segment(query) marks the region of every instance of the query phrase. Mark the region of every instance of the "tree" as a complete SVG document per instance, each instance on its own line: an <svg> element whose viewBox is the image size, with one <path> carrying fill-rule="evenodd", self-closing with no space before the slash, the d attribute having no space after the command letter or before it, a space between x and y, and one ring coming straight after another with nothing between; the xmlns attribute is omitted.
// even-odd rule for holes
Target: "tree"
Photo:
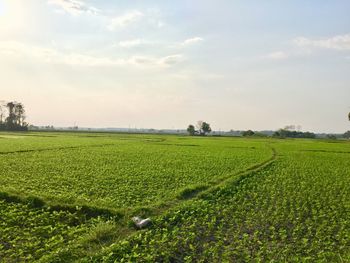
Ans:
<svg viewBox="0 0 350 263"><path fill-rule="evenodd" d="M280 131L275 131L272 136L272 137L276 137L281 138L281 134Z"/></svg>
<svg viewBox="0 0 350 263"><path fill-rule="evenodd" d="M348 131L344 133L343 136L344 138L349 139L350 139L350 131Z"/></svg>
<svg viewBox="0 0 350 263"><path fill-rule="evenodd" d="M281 129L277 131L273 134L273 137L286 138L316 138L316 136L315 134L310 132L292 131L284 129Z"/></svg>
<svg viewBox="0 0 350 263"><path fill-rule="evenodd" d="M332 134L328 134L327 133L326 138L332 140L336 140L337 139L336 135Z"/></svg>
<svg viewBox="0 0 350 263"><path fill-rule="evenodd" d="M8 102L6 105L8 112L8 117L6 119L7 128L10 130L13 130L15 127L16 117L14 109L16 104L14 103L16 102Z"/></svg>
<svg viewBox="0 0 350 263"><path fill-rule="evenodd" d="M293 131L297 130L296 129L295 125L286 125L284 128L284 130Z"/></svg>
<svg viewBox="0 0 350 263"><path fill-rule="evenodd" d="M191 136L198 134L202 136L204 136L212 131L210 124L203 121L198 121L196 125L197 129L196 131L195 127L191 124L189 125L187 129L187 131Z"/></svg>
<svg viewBox="0 0 350 263"><path fill-rule="evenodd" d="M6 125L5 124L5 119L4 117L6 113L6 102L4 101L0 101L0 130L4 129Z"/></svg>
<svg viewBox="0 0 350 263"><path fill-rule="evenodd" d="M246 137L249 136L254 136L255 134L252 130L249 130L242 132L242 136Z"/></svg>
<svg viewBox="0 0 350 263"><path fill-rule="evenodd" d="M348 114L348 119L350 122L350 111Z"/></svg>
<svg viewBox="0 0 350 263"><path fill-rule="evenodd" d="M16 120L15 120L17 125L22 126L24 125L25 116L25 112L23 104L19 103L16 103L15 106L14 110L15 112Z"/></svg>
<svg viewBox="0 0 350 263"><path fill-rule="evenodd" d="M190 124L187 129L187 132L190 134L188 135L194 136L196 132L195 127L194 126Z"/></svg>
<svg viewBox="0 0 350 263"><path fill-rule="evenodd" d="M200 128L199 127L199 131L200 135L205 136L206 134L211 132L212 131L209 123L203 122L204 121L199 121L198 124Z"/></svg>
<svg viewBox="0 0 350 263"><path fill-rule="evenodd" d="M4 102L0 101L0 130L27 130L29 126L25 122L25 110L23 104L12 101L13 102ZM7 112L7 116L6 118L6 114Z"/></svg>
<svg viewBox="0 0 350 263"><path fill-rule="evenodd" d="M201 134L201 130L203 122L204 121L197 121L196 127L198 132L199 132L200 136Z"/></svg>

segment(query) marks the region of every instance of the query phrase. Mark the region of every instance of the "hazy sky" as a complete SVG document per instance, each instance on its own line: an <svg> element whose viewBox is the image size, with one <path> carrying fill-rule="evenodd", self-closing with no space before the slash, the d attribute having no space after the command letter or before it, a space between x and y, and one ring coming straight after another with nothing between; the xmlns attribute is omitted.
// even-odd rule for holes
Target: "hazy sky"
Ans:
<svg viewBox="0 0 350 263"><path fill-rule="evenodd" d="M301 125L303 130L331 132L343 132L350 129L347 114L350 110L350 1L288 0L181 0L171 1L123 0L0 0L0 99L21 101L26 107L29 122L38 125L71 126L75 123L83 127L185 128L189 124L201 120L208 121L215 130L244 129L276 129L290 124Z"/></svg>

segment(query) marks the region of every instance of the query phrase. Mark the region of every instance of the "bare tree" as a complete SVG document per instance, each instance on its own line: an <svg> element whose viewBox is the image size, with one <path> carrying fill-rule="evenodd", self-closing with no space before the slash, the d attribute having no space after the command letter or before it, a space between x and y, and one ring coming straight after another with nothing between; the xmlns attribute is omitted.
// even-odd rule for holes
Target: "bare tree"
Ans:
<svg viewBox="0 0 350 263"><path fill-rule="evenodd" d="M4 101L0 101L0 124L3 124L5 120L4 117L6 113L6 102Z"/></svg>
<svg viewBox="0 0 350 263"><path fill-rule="evenodd" d="M296 126L294 125L286 125L284 128L285 130L294 131L296 130Z"/></svg>

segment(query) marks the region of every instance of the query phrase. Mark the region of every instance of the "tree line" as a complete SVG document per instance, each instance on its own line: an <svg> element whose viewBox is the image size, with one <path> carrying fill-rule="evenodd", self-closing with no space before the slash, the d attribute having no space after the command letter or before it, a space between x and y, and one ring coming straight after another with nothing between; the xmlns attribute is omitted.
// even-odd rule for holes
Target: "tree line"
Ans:
<svg viewBox="0 0 350 263"><path fill-rule="evenodd" d="M25 122L26 117L25 113L25 109L23 104L15 101L6 102L4 101L0 101L0 130L15 131L24 131L28 130L28 123Z"/></svg>
<svg viewBox="0 0 350 263"><path fill-rule="evenodd" d="M316 138L316 134L315 134L311 132L293 131L286 129L281 129L277 131L273 134L273 137L286 138L308 138L312 139Z"/></svg>
<svg viewBox="0 0 350 263"><path fill-rule="evenodd" d="M270 136L277 138L306 138L313 139L317 137L315 133L311 132L303 132L299 130L302 126L289 125L284 128L276 131L272 134ZM196 127L194 125L190 124L187 129L188 134L192 136L198 135L203 136L209 134L212 130L209 124L203 121L198 121ZM260 132L255 132L251 130L241 132L242 137L266 137L269 136ZM341 137L348 139L350 139L350 131L346 131ZM329 134L325 137L328 139L337 139L337 136L333 134ZM350 122L350 111L347 117Z"/></svg>

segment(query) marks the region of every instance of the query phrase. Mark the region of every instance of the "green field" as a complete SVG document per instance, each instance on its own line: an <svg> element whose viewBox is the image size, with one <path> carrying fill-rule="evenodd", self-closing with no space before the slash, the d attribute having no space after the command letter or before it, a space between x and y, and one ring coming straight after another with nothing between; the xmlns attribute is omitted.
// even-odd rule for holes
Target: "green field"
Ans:
<svg viewBox="0 0 350 263"><path fill-rule="evenodd" d="M219 137L198 137L159 135L143 135L100 133L0 133L0 262L28 261L53 262L243 262L251 261L262 262L350 262L350 145L349 141L254 139ZM147 229L136 230L130 219L137 215L151 218L153 223Z"/></svg>

